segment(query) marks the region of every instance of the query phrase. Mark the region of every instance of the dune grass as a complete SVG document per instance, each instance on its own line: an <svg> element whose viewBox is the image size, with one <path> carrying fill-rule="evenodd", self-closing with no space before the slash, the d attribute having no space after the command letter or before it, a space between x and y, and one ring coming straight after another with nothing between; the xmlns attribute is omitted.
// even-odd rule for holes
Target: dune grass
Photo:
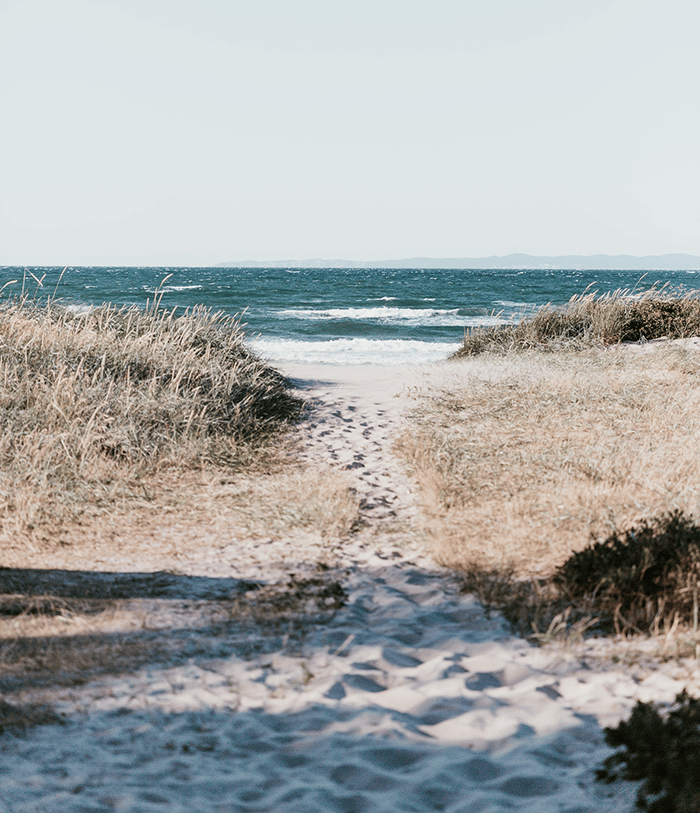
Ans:
<svg viewBox="0 0 700 813"><path fill-rule="evenodd" d="M158 299L150 309L103 307L87 308L21 299L0 304L0 683L33 679L80 681L97 670L114 674L175 655L183 645L207 648L210 635L298 624L339 607L332 572L316 579L313 562L302 560L312 550L321 556L357 522L358 502L342 472L306 468L298 462L295 426L305 406L282 375L249 350L240 321L202 307L181 313L160 309ZM171 602L154 595L129 602L113 597L84 601L69 594L70 572L95 573L96 582L111 571L149 573L148 584L157 588L159 572L186 573L212 558L214 563L246 561L259 542L288 537L312 538L299 555L291 543L285 555L297 574L280 583L262 580L248 596L245 581L235 593L194 601L186 594ZM18 589L4 568L16 568L28 574L53 570L63 589ZM17 727L37 716L32 708L0 707L0 725ZM191 637L199 630L201 644Z"/></svg>
<svg viewBox="0 0 700 813"><path fill-rule="evenodd" d="M247 347L239 321L200 307L181 315L163 310L117 309L108 305L83 312L49 303L42 306L23 300L4 304L0 312L0 524L5 532L27 532L47 523L75 520L87 513L143 493L144 481L156 472L190 469L210 465L242 469L265 468L280 440L302 408L281 375L257 358Z"/></svg>
<svg viewBox="0 0 700 813"><path fill-rule="evenodd" d="M515 627L543 641L556 635L579 639L587 630L664 633L698 657L698 594L700 590L700 492L698 488L700 368L699 356L670 341L700 336L700 294L655 286L645 291L620 290L598 297L593 291L574 296L564 308L546 306L515 324L475 329L467 333L455 359L482 357L482 368L492 368L458 393L445 393L434 399L444 420L405 450L419 470L438 530L434 534L438 555L464 570L465 583L505 611ZM643 353L646 342L669 340ZM636 343L636 349L621 350L626 343Z"/></svg>
<svg viewBox="0 0 700 813"><path fill-rule="evenodd" d="M630 289L621 289L598 297L594 291L574 296L562 309L545 304L532 317L524 318L514 324L471 328L465 335L463 343L455 354L456 358L480 354L487 351L505 353L514 350L540 349L553 350L605 346L622 342L649 341L663 337L673 339L700 335L700 300L698 291L693 290L680 293L667 287L653 288L637 293Z"/></svg>
<svg viewBox="0 0 700 813"><path fill-rule="evenodd" d="M289 466L284 470L270 475L258 474L252 477L238 476L230 484L222 483L216 492L215 500L219 503L225 502L235 515L237 524L252 534L282 535L292 530L314 529L325 539L337 539L347 535L359 521L359 502L343 472L327 468L303 468Z"/></svg>
<svg viewBox="0 0 700 813"><path fill-rule="evenodd" d="M557 353L523 350L482 354L454 366L454 384L420 396L411 427L398 444L421 487L427 529L438 560L463 572L466 586L479 592L486 602L506 610L515 627L526 633L545 630L595 627L592 619L605 613L589 601L595 586L578 591L563 577L556 583L554 576L574 554L595 543L654 525L659 518L676 512L691 524L700 517L700 355L677 344L665 343L649 347L561 350ZM614 590L609 591L606 613L616 616L619 629L633 631L644 622L645 631L679 625L675 610L692 607L692 594L663 606L646 607L646 598L637 597L633 616L626 620L626 604L618 607Z"/></svg>

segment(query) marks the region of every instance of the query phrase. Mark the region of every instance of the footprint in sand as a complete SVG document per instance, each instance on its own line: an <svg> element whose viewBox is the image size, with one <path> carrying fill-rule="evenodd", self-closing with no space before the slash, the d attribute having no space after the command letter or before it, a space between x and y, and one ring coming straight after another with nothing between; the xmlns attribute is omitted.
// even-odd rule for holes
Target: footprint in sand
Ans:
<svg viewBox="0 0 700 813"><path fill-rule="evenodd" d="M310 627L303 638L235 639L235 624L221 626L210 637L184 638L179 666L146 669L44 694L65 718L64 726L41 726L21 736L0 736L0 813L115 811L327 813L447 812L620 813L634 808L635 783L599 786L592 771L610 752L603 742L602 727L627 716L637 699L672 700L688 681L670 670L639 679L620 669L593 671L511 636L501 616L485 613L473 596L460 594L450 579L410 545L388 545L382 534L383 523L411 522L416 512L407 480L389 451L392 424L400 419L401 401L392 397L403 384L399 373L381 370L329 381L330 371L317 369L306 391L316 404L304 454L311 461L343 460L363 502L370 531L350 540L339 554L346 571L347 603L325 624ZM17 702L41 699L37 691L14 695Z"/></svg>

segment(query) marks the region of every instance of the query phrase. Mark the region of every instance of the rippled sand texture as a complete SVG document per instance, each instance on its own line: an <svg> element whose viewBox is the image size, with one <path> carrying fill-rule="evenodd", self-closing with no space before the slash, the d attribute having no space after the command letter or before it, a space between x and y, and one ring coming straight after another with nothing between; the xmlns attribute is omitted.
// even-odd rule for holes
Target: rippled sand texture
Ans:
<svg viewBox="0 0 700 813"><path fill-rule="evenodd" d="M511 635L499 615L488 616L472 596L459 594L453 579L425 558L415 526L416 509L409 483L388 448L405 403L405 386L420 383L422 376L387 368L369 372L298 368L289 370L312 402L304 456L345 469L360 497L364 527L334 550L329 567L342 578L349 600L324 622L260 651L200 651L180 666L143 668L127 676L106 678L44 695L65 718L64 726L46 726L0 738L0 813L39 811L167 811L171 813L238 811L386 813L401 811L584 813L631 810L636 789L633 785L601 786L594 782L593 770L609 753L600 728L627 716L637 699L670 700L694 677L671 665L641 675L618 667L593 670L555 650L535 647ZM218 563L219 578L237 579L244 575L233 557Z"/></svg>

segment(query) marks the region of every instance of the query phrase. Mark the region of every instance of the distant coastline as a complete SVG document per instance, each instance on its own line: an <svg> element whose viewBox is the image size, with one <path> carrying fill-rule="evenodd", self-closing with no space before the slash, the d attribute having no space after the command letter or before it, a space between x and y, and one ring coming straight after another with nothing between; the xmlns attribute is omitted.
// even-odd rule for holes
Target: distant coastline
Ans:
<svg viewBox="0 0 700 813"><path fill-rule="evenodd" d="M683 253L639 256L598 254L588 255L537 256L521 253L475 258L440 258L418 257L393 260L371 261L358 261L329 259L254 261L250 260L220 263L215 267L236 268L386 268L480 269L591 270L627 270L650 271L679 270L700 270L700 256Z"/></svg>

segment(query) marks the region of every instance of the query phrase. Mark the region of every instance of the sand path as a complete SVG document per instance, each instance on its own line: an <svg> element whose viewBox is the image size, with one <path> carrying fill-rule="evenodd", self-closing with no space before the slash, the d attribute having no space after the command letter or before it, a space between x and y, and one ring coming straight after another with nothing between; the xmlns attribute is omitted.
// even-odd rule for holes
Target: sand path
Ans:
<svg viewBox="0 0 700 813"><path fill-rule="evenodd" d="M390 369L288 369L313 403L304 453L310 461L331 462L348 472L360 496L367 527L335 552L348 603L322 623L310 625L300 634L248 649L210 641L186 662L173 667L145 668L128 675L52 692L51 702L67 717L65 726L43 726L20 737L0 736L0 813L39 811L219 812L228 811L391 813L402 811L584 813L631 810L635 788L627 783L607 788L594 782L593 770L608 753L600 727L626 717L637 698L670 701L694 675L674 665L644 674L627 669L590 670L556 650L535 647L511 635L499 615L487 616L474 597L459 594L454 581L426 558L414 533L416 507L409 483L389 449L406 402L404 386L420 384L420 374ZM242 576L234 561L218 562L218 578L234 581Z"/></svg>

